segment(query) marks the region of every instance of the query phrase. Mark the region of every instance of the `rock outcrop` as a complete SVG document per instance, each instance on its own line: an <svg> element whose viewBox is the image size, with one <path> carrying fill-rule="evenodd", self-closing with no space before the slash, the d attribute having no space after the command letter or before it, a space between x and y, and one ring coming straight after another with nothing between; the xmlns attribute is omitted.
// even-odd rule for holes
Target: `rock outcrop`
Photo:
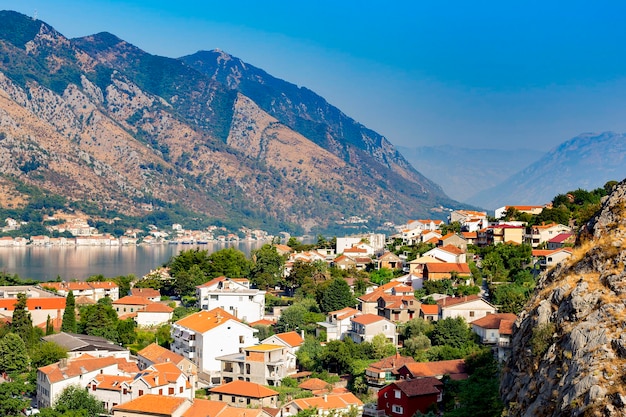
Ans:
<svg viewBox="0 0 626 417"><path fill-rule="evenodd" d="M509 416L537 417L544 416L626 416L626 336L623 332L626 322L626 179L614 187L610 195L604 199L600 210L586 226L579 236L572 258L549 271L539 282L534 295L527 305L516 325L512 342L513 351L503 370L501 385L501 393Z"/></svg>

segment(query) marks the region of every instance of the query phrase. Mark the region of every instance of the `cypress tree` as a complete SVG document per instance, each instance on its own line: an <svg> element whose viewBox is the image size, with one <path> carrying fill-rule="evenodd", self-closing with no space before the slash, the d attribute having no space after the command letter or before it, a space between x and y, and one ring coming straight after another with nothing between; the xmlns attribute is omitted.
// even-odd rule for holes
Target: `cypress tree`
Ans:
<svg viewBox="0 0 626 417"><path fill-rule="evenodd" d="M45 335L50 335L54 333L54 329L52 321L50 315L47 316Z"/></svg>
<svg viewBox="0 0 626 417"><path fill-rule="evenodd" d="M61 331L71 333L76 333L77 331L76 315L75 306L75 299L72 291L69 291L66 300L66 306L64 311L62 324Z"/></svg>
<svg viewBox="0 0 626 417"><path fill-rule="evenodd" d="M21 337L25 344L28 346L30 345L34 336L33 327L31 316L27 309L27 297L25 293L17 293L17 299L11 321L11 331Z"/></svg>

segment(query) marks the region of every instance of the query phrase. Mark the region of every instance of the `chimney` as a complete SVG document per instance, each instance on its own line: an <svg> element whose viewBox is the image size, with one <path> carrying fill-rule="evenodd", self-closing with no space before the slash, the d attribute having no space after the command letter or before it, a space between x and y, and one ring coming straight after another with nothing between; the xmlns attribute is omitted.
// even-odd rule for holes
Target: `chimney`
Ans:
<svg viewBox="0 0 626 417"><path fill-rule="evenodd" d="M327 402L327 394L324 394L323 399L324 397L324 402Z"/></svg>

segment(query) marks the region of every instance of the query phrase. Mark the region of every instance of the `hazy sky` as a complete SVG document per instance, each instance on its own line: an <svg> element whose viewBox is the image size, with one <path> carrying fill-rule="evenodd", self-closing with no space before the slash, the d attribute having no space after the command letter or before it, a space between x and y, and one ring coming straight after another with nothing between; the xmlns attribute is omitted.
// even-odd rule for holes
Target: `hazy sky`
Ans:
<svg viewBox="0 0 626 417"><path fill-rule="evenodd" d="M284 80L312 89L354 119L386 136L396 146L418 146L453 144L474 148L536 148L545 151L582 132L626 131L626 2L576 1L373 1L365 0L267 1L249 0L230 1L0 0L0 8L19 11L47 22L68 38L108 31L150 53L177 58L201 50L221 49Z"/></svg>

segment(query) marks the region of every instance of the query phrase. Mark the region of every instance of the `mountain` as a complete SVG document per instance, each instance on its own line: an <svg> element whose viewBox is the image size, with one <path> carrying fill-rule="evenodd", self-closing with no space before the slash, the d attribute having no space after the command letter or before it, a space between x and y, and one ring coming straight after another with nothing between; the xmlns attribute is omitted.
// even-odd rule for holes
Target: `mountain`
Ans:
<svg viewBox="0 0 626 417"><path fill-rule="evenodd" d="M626 135L610 132L605 132L600 134L589 133L580 135L557 146L540 159L496 186L481 192L466 200L469 203L490 209L494 209L508 204L539 205L549 202L556 195L580 188L589 190L601 187L608 181L623 179L626 175Z"/></svg>
<svg viewBox="0 0 626 417"><path fill-rule="evenodd" d="M553 269L540 279L533 295L527 304L513 330L512 352L502 371L500 392L508 409L506 415L511 417L622 416L626 414L626 394L624 390L626 355L626 336L623 331L626 314L626 272L624 268L626 259L626 179L615 186L611 194L604 199L600 211L588 224L578 239L571 258Z"/></svg>
<svg viewBox="0 0 626 417"><path fill-rule="evenodd" d="M497 185L506 178L524 168L541 157L544 153L539 151L528 149L502 150L498 149L476 149L451 146L436 146L406 147L398 146L397 148L406 159L418 170L426 175L436 183L441 184L447 195L459 201L464 201L482 191Z"/></svg>
<svg viewBox="0 0 626 417"><path fill-rule="evenodd" d="M329 230L341 217L355 215L369 219L372 226L388 220L401 222L410 217L443 217L443 207L463 206L447 197L441 188L415 170L386 139L351 119L313 92L287 83L222 52L209 53L218 62L235 62L211 72L199 65L189 65L189 58L175 59L151 55L107 32L69 40L47 24L12 11L1 11L0 16L0 136L0 186L10 197L1 204L18 208L31 198L24 190L37 189L81 207L88 206L136 216L146 215L147 208L161 213L176 207L216 220L275 230ZM239 73L239 85L232 82L233 73ZM231 78L217 77L214 72L231 74Z"/></svg>

